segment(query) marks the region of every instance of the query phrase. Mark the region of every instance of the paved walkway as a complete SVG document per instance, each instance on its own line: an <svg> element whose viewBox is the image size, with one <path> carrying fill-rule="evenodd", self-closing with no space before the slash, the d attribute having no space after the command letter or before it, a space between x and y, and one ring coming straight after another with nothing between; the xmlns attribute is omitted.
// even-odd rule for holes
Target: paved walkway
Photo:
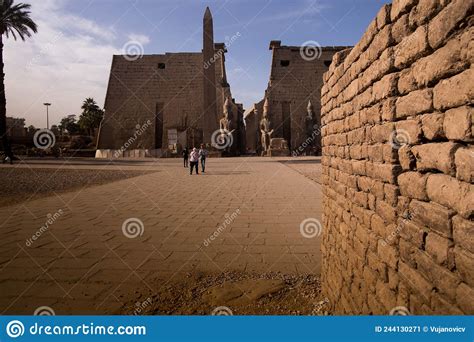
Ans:
<svg viewBox="0 0 474 342"><path fill-rule="evenodd" d="M46 306L53 308L57 314L97 314L114 313L121 307L126 295L135 289L145 287L152 291L161 282L151 281L154 277L169 279L191 272L217 272L232 270L255 272L311 273L319 275L320 261L320 241L314 219L321 220L321 187L283 163L267 158L208 159L208 172L203 175L191 175L181 165L181 160L160 160L156 162L133 163L116 166L97 165L92 162L74 166L80 172L81 168L108 168L149 169L157 172L134 178L41 199L13 206L0 208L2 238L0 242L0 313L5 314L32 314L37 307ZM42 167L40 163L27 166Z"/></svg>

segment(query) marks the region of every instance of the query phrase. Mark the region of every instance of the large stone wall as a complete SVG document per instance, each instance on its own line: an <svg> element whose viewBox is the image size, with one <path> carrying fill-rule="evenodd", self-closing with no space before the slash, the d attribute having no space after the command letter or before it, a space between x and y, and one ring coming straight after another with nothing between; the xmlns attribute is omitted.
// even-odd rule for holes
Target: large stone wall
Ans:
<svg viewBox="0 0 474 342"><path fill-rule="evenodd" d="M302 50L305 46L283 46L280 41L272 41L269 46L272 51L272 61L268 86L265 92L265 96L269 101L270 119L274 128L274 132L272 136L286 139L291 149L295 150L299 148L307 138L306 123L308 101L311 100L314 110L314 124L320 124L320 91L323 84L322 75L326 72L334 54L346 48L341 46L329 47L314 47L314 51L306 53ZM250 124L247 128L247 146L248 150L260 152L261 140L254 138L260 135L258 124L262 117L264 100L255 105L259 114L250 113L245 120ZM320 137L318 133L314 142L320 150Z"/></svg>
<svg viewBox="0 0 474 342"><path fill-rule="evenodd" d="M162 55L146 55L136 60L128 60L122 56L114 56L112 64L110 77L105 104L106 113L101 128L98 149L120 149L126 141L135 135L137 125L142 125L149 120L153 124L131 143L130 149L160 149L163 145L166 149L168 139L167 132L169 128L184 127L190 127L203 131L203 77L202 73L203 59L202 53L169 53ZM160 119L156 117L159 103L163 112L162 123L162 146L155 146L155 121ZM221 110L224 102L224 94L230 91L220 83L216 86L217 109ZM216 55L216 79L221 81L223 73L220 55ZM217 117L214 128L218 128Z"/></svg>
<svg viewBox="0 0 474 342"><path fill-rule="evenodd" d="M397 306L404 306L413 314L474 314L474 226L473 222L474 196L474 159L473 132L474 70L471 65L474 58L473 2L464 0L397 0L381 9L359 42L353 49L336 54L328 72L324 76L322 95L324 211L323 220L323 290L331 304L334 314L387 314Z"/></svg>

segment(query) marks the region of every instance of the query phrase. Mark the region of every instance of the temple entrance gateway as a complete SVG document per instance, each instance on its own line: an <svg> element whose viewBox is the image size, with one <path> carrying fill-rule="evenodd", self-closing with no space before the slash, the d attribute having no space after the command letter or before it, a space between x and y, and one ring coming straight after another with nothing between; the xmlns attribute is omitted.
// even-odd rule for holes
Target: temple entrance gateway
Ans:
<svg viewBox="0 0 474 342"><path fill-rule="evenodd" d="M289 149L291 150L292 145L291 134L291 113L290 104L288 101L284 101L281 103L282 107L282 121L283 137L287 142Z"/></svg>

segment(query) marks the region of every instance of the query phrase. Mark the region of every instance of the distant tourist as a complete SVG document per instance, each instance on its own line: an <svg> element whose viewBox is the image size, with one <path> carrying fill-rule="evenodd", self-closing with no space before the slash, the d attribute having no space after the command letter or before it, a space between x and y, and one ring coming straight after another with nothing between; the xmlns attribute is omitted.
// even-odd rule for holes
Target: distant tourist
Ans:
<svg viewBox="0 0 474 342"><path fill-rule="evenodd" d="M197 169L196 170L196 174L198 175L199 174L198 169L199 157L199 153L197 149L195 148L194 147L190 154L190 173L192 176L193 168Z"/></svg>
<svg viewBox="0 0 474 342"><path fill-rule="evenodd" d="M186 168L188 167L189 151L187 147L185 147L182 152L183 159L184 163L184 167Z"/></svg>
<svg viewBox="0 0 474 342"><path fill-rule="evenodd" d="M205 169L206 159L208 155L208 151L205 149L205 145L203 144L201 144L199 152L199 156L201 161L202 172L205 172Z"/></svg>

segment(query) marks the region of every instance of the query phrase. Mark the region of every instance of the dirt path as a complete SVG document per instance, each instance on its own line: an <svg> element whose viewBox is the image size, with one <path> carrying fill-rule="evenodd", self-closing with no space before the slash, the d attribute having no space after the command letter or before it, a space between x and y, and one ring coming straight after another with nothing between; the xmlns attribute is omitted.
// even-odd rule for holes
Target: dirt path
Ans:
<svg viewBox="0 0 474 342"><path fill-rule="evenodd" d="M164 279L156 279L151 282L157 285L158 291L151 291L145 287L121 295L129 300L116 313L128 315L323 315L327 314L327 300L321 296L319 277L312 275L286 275L279 273L253 274L237 272L227 272L219 274L202 273L198 274L190 274L168 281Z"/></svg>

